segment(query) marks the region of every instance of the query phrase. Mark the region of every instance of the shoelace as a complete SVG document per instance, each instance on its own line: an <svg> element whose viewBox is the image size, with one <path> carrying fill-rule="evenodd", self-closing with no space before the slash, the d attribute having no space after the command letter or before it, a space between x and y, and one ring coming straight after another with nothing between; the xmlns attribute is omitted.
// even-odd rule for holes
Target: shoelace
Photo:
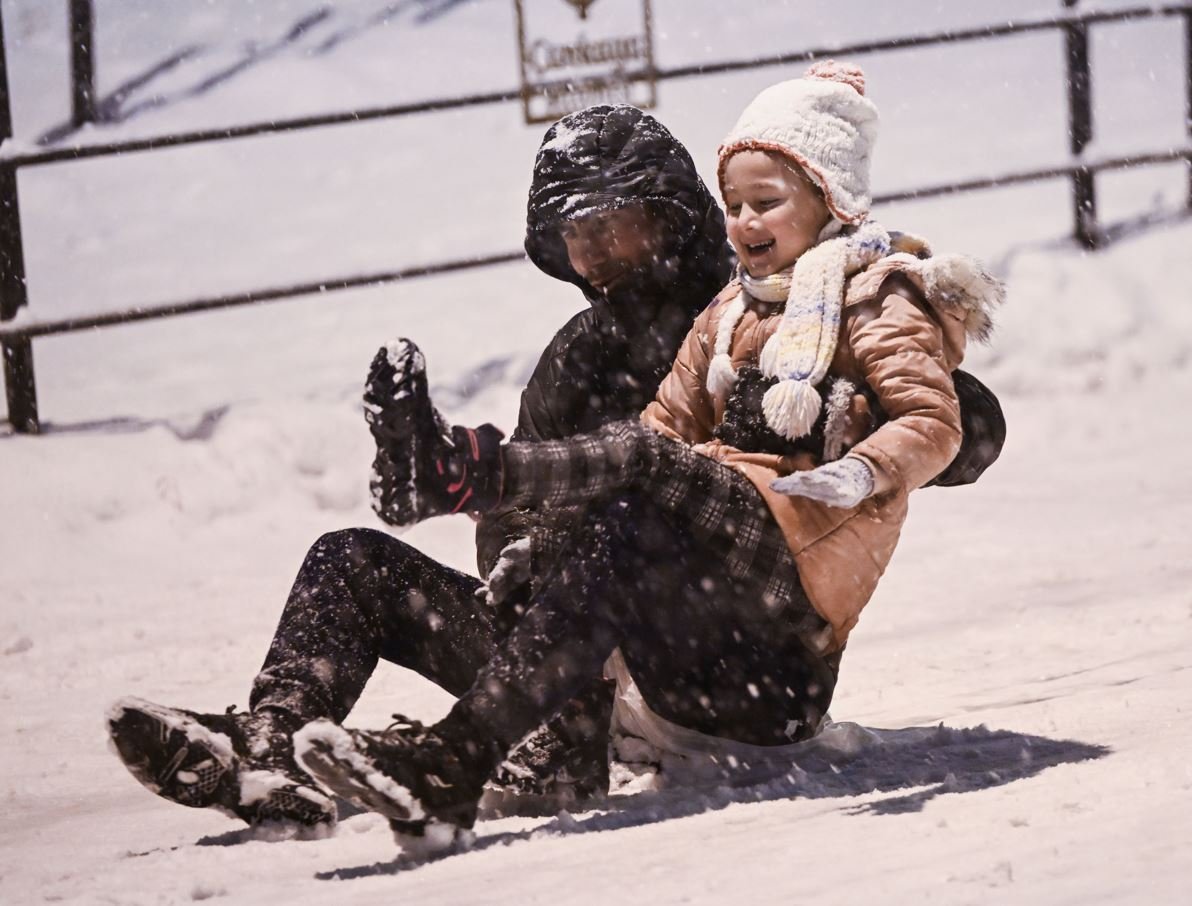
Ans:
<svg viewBox="0 0 1192 906"><path fill-rule="evenodd" d="M425 739L427 727L419 721L411 719L400 713L391 714L392 721L385 729L385 734L391 734L391 730L407 731L405 732L392 733L392 740L402 745L418 745Z"/></svg>
<svg viewBox="0 0 1192 906"><path fill-rule="evenodd" d="M233 720L243 739L246 749L247 765L271 767L291 772L297 770L293 755L290 729L265 714L240 711L235 704L226 707L224 715L234 718L241 716L241 720Z"/></svg>

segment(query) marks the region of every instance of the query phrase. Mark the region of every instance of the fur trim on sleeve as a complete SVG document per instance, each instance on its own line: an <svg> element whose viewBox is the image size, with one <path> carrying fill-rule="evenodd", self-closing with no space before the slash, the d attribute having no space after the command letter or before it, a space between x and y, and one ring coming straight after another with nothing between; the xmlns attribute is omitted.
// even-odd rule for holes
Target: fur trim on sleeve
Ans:
<svg viewBox="0 0 1192 906"><path fill-rule="evenodd" d="M983 343L989 341L994 328L993 312L1005 302L1005 285L990 273L977 258L961 254L947 254L924 257L903 250L883 258L853 280L848 288L846 306L872 297L888 277L898 272L909 279L937 311L961 322L968 337Z"/></svg>
<svg viewBox="0 0 1192 906"><path fill-rule="evenodd" d="M1005 285L988 272L977 258L959 254L945 254L918 262L924 293L933 306L942 311L958 316L963 322L968 336L982 343L988 342L993 332L993 311L1005 303Z"/></svg>

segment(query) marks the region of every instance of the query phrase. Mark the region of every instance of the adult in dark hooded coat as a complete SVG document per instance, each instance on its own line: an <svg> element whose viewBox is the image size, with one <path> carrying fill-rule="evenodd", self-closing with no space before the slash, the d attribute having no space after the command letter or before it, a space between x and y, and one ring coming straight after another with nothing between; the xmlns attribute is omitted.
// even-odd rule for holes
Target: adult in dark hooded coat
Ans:
<svg viewBox="0 0 1192 906"><path fill-rule="evenodd" d="M292 732L318 716L343 721L381 658L414 670L456 696L465 691L519 618L518 602L529 593L517 580L546 570L573 514L557 509L549 514L510 510L482 519L477 536L481 575L494 574L486 605L481 581L444 566L389 535L367 528L325 534L309 550L287 601L266 659L253 684L249 713L198 714L137 699L123 699L109 713L109 729L118 754L136 778L157 795L189 806L217 808L254 824L279 820L321 827L335 822L335 807L293 764ZM732 264L721 211L699 177L687 151L653 118L634 108L602 106L568 116L548 131L536 160L527 216L526 252L541 271L579 286L591 305L558 331L524 390L515 437L524 440L553 440L636 415L653 398L695 316L729 279ZM593 685L528 742L520 766L513 764L503 778L525 788L583 796L607 786L606 735L612 692L595 676ZM599 223L604 214L631 208L648 235L595 237L588 243L587 280L573 266L561 234L564 223ZM386 508L386 464L380 450L372 489L378 511ZM642 242L650 254L620 255L616 249Z"/></svg>

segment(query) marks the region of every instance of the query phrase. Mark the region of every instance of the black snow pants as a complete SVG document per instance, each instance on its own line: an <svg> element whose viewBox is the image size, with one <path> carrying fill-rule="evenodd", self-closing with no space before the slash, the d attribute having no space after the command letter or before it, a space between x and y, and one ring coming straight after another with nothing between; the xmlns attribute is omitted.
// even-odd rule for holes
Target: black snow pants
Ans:
<svg viewBox="0 0 1192 906"><path fill-rule="evenodd" d="M827 628L803 592L797 570L781 533L756 489L740 473L631 421L565 440L504 446L504 489L508 504L545 506L597 501L538 590L523 617L446 718L486 732L506 749L580 690L618 645L648 704L665 718L698 731L760 745L782 744L812 736L826 710L835 687L837 660L820 656L808 642Z"/></svg>
<svg viewBox="0 0 1192 906"><path fill-rule="evenodd" d="M520 607L512 603L494 609L475 597L481 581L443 565L400 540L377 530L357 528L325 534L308 551L288 598L263 665L253 684L249 707L285 710L300 723L322 717L343 722L381 659L413 670L457 697L472 686L481 668L493 658L518 617ZM607 733L612 691L597 674L549 724L548 729L561 744L584 749L599 748L599 737Z"/></svg>

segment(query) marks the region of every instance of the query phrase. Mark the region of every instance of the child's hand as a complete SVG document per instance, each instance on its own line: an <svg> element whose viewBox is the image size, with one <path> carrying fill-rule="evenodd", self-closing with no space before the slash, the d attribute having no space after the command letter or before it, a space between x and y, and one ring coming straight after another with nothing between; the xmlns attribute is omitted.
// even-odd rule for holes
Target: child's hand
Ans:
<svg viewBox="0 0 1192 906"><path fill-rule="evenodd" d="M770 485L772 490L791 496L803 496L833 507L852 508L871 495L874 488L874 475L868 464L858 457L847 456L842 459L807 471L796 472L774 480Z"/></svg>

